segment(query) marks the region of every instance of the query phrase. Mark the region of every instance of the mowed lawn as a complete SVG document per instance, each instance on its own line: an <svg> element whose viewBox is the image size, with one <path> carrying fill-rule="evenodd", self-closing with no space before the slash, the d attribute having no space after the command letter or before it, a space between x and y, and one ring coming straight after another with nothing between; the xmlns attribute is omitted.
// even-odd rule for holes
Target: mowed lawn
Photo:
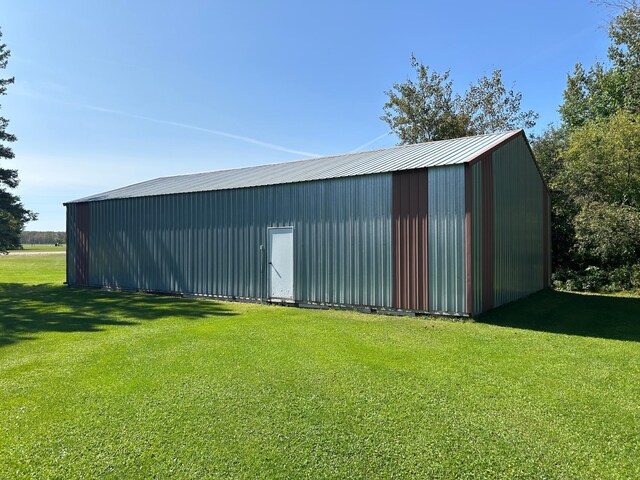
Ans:
<svg viewBox="0 0 640 480"><path fill-rule="evenodd" d="M25 252L66 252L66 245L59 245L57 246L53 244L25 244L22 249L16 250L11 250L11 252L18 252L16 253Z"/></svg>
<svg viewBox="0 0 640 480"><path fill-rule="evenodd" d="M592 296L547 291L499 310L475 322L360 314L355 312L309 310L64 288L64 255L0 257L0 478L403 478L640 478L640 298Z"/></svg>

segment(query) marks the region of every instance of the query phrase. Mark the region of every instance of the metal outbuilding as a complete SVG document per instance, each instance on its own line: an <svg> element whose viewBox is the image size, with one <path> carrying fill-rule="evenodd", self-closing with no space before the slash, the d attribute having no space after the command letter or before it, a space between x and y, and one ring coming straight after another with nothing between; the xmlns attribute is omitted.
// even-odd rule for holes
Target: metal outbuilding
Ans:
<svg viewBox="0 0 640 480"><path fill-rule="evenodd" d="M102 287L189 294L232 299L261 300L465 315L475 315L545 288L550 284L550 198L523 130L484 135L261 166L159 178L65 203L67 210L67 283L72 286Z"/></svg>

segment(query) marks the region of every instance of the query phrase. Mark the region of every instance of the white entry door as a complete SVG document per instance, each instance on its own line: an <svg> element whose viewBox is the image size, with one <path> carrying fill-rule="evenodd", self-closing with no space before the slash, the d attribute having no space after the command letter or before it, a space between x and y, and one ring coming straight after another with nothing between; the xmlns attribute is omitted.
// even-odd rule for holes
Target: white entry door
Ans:
<svg viewBox="0 0 640 480"><path fill-rule="evenodd" d="M293 227L279 227L277 228L269 228L268 233L268 246L269 250L268 261L268 268L269 290L271 299L287 300L294 301L294 273L293 240Z"/></svg>

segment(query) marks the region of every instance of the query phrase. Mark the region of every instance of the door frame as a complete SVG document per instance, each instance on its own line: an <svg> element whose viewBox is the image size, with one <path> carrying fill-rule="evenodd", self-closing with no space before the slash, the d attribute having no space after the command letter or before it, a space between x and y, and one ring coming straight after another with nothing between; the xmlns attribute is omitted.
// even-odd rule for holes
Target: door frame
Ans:
<svg viewBox="0 0 640 480"><path fill-rule="evenodd" d="M296 303L295 293L296 281L295 268L296 264L295 259L295 228L292 224L287 226L275 226L267 227L267 253L266 257L267 267L267 299L270 301L278 301L282 303ZM292 263L292 298L286 298L272 297L271 274L271 237L270 235L272 230L291 230L292 248L291 247Z"/></svg>

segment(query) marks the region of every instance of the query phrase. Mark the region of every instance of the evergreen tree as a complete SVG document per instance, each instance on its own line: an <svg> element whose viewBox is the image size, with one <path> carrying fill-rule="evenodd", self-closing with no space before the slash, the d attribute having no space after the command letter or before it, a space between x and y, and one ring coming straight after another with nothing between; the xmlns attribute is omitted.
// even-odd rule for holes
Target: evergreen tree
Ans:
<svg viewBox="0 0 640 480"><path fill-rule="evenodd" d="M0 168L0 252L5 252L9 249L20 247L20 235L27 221L36 220L36 214L26 209L21 202L19 197L10 191L16 188L19 183L17 169ZM0 117L0 159L14 159L14 154L8 143L16 142L16 136L6 131L9 121L4 117ZM0 69L6 68L10 54L5 43L0 43ZM14 77L0 79L0 95L6 95L7 86L14 83ZM0 31L0 40L3 35Z"/></svg>

